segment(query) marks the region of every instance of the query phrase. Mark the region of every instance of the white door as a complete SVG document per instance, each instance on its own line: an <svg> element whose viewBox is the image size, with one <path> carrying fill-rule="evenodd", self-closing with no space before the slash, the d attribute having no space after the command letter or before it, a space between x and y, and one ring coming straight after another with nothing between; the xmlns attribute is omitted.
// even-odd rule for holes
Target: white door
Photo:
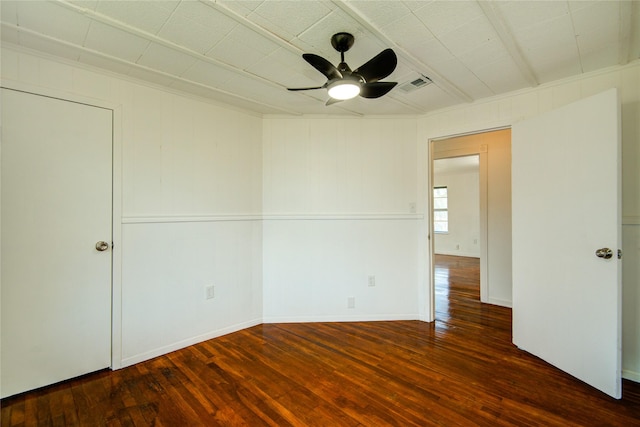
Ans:
<svg viewBox="0 0 640 427"><path fill-rule="evenodd" d="M5 397L111 366L111 250L98 251L95 245L99 241L111 243L112 191L112 116L111 110L10 90L2 89L1 204L1 396Z"/></svg>
<svg viewBox="0 0 640 427"><path fill-rule="evenodd" d="M613 89L517 124L512 129L513 303L513 343L615 398L621 398L621 264L616 255L621 242L620 199L620 120L617 91ZM596 250L610 247L612 257L597 257Z"/></svg>

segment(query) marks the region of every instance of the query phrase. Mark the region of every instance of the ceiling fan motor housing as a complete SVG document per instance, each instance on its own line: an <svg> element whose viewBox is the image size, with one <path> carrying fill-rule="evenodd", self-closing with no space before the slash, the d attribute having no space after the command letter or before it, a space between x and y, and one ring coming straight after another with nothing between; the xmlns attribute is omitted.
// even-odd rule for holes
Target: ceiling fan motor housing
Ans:
<svg viewBox="0 0 640 427"><path fill-rule="evenodd" d="M354 42L354 37L352 34L345 32L340 32L333 35L331 39L331 43L334 48L339 52L343 53L349 50L353 46Z"/></svg>

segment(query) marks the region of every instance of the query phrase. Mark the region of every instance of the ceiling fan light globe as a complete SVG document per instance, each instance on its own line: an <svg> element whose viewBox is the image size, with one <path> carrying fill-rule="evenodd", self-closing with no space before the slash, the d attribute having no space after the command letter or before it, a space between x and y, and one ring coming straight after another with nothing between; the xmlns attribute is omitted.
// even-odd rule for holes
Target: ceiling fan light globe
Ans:
<svg viewBox="0 0 640 427"><path fill-rule="evenodd" d="M342 100L346 100L351 99L359 95L361 89L359 83L352 81L339 81L329 85L328 90L329 96L335 99Z"/></svg>

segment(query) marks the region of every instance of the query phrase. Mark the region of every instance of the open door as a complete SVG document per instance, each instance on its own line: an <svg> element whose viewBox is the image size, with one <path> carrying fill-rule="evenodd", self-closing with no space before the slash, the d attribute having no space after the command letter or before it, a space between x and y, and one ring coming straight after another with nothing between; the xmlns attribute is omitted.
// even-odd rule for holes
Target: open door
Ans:
<svg viewBox="0 0 640 427"><path fill-rule="evenodd" d="M513 343L520 347L613 397L621 398L621 263L618 258L618 250L621 246L620 181L620 109L617 91L613 89L514 125L512 133Z"/></svg>

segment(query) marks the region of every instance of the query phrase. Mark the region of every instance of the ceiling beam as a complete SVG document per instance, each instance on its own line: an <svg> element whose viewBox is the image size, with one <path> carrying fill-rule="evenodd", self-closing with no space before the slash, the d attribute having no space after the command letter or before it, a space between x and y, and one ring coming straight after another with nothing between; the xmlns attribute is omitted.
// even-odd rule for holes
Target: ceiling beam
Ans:
<svg viewBox="0 0 640 427"><path fill-rule="evenodd" d="M524 78L531 87L535 87L539 85L538 80L532 68L526 60L513 36L510 29L492 2L479 0L478 4L501 40L503 45L517 66Z"/></svg>

